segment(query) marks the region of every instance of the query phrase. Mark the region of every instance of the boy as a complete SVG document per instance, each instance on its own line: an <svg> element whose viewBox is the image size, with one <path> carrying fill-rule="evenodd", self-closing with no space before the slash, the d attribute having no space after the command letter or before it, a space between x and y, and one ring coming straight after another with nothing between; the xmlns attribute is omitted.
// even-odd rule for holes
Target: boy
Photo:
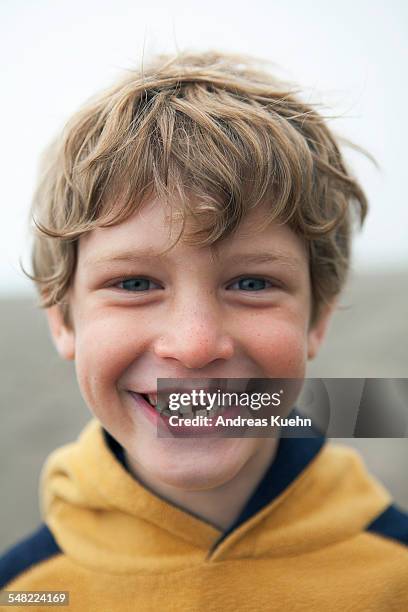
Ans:
<svg viewBox="0 0 408 612"><path fill-rule="evenodd" d="M49 152L34 203L37 230L32 265L56 347L63 358L74 360L80 388L94 418L75 442L52 453L40 478L44 523L37 532L6 553L0 562L2 587L10 591L68 591L71 610L376 610L402 610L408 607L407 517L394 507L386 491L367 474L353 451L326 445L321 437L302 438L196 436L183 438L157 436L157 379L303 378L306 362L317 354L347 272L353 214L362 221L368 208L362 190L346 169L336 143L321 116L247 59L211 53L159 59L142 73L133 73L75 115Z"/></svg>

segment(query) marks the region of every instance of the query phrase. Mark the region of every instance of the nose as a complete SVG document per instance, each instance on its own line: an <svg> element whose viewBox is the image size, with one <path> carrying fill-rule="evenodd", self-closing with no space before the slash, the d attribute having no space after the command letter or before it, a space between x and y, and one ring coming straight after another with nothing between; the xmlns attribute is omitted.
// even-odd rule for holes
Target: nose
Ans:
<svg viewBox="0 0 408 612"><path fill-rule="evenodd" d="M160 335L155 342L154 351L157 356L164 359L175 359L183 366L190 369L201 369L211 364L217 360L230 360L234 353L234 339L222 329L222 323L220 315L216 308L210 308L206 306L198 306L194 305L180 310L167 324L165 332Z"/></svg>

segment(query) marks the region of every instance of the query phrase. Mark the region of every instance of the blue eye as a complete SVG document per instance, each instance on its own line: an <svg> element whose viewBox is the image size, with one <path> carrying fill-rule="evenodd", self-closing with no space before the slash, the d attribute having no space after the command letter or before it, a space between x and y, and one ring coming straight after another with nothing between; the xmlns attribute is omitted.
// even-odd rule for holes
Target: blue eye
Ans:
<svg viewBox="0 0 408 612"><path fill-rule="evenodd" d="M248 291L259 291L264 290L273 286L271 282L267 280L262 278L250 277L246 277L240 279L230 286L238 285L239 290Z"/></svg>
<svg viewBox="0 0 408 612"><path fill-rule="evenodd" d="M127 291L134 292L148 291L152 287L149 285L156 285L151 280L144 278L130 278L121 281L117 284L119 288Z"/></svg>
<svg viewBox="0 0 408 612"><path fill-rule="evenodd" d="M271 282L263 278L251 277L244 277L231 284L229 288L237 288L242 291L251 292L258 292L269 288L273 286ZM148 290L159 288L159 286L151 280L146 278L136 277L134 278L124 279L117 284L117 287L125 291L132 292L139 292L150 291Z"/></svg>

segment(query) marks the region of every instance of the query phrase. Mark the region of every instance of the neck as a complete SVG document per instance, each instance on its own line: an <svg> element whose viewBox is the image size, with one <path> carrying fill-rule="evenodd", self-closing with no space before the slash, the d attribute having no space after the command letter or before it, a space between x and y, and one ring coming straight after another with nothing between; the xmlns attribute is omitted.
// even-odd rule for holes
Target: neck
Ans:
<svg viewBox="0 0 408 612"><path fill-rule="evenodd" d="M243 467L234 478L219 486L210 489L200 490L190 490L180 489L152 478L150 474L145 470L126 452L126 459L130 472L147 488L157 495L223 531L230 528L255 490L274 458L277 450L278 439L272 437Z"/></svg>

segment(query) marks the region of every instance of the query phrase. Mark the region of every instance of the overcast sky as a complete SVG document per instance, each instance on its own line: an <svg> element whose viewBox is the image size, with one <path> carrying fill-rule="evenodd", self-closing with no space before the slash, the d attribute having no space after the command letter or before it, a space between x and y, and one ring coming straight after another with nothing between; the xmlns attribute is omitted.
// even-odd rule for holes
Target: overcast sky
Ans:
<svg viewBox="0 0 408 612"><path fill-rule="evenodd" d="M0 292L29 291L29 285L17 267L19 256L27 257L27 233L25 227L40 152L78 106L96 91L108 85L124 69L137 65L143 54L147 57L157 52L216 49L247 53L271 60L279 66L279 75L300 82L310 98L327 103L340 118L331 123L334 129L369 150L381 165L380 172L356 153L348 156L370 199L371 210L364 232L356 241L354 268L408 268L408 206L406 193L408 124L406 114L408 103L407 69L408 61L408 3L403 1L347 0L337 3L320 0L252 1L191 0L138 2L127 0L14 0L0 4L1 77L2 93L0 98L2 194L1 203Z"/></svg>

